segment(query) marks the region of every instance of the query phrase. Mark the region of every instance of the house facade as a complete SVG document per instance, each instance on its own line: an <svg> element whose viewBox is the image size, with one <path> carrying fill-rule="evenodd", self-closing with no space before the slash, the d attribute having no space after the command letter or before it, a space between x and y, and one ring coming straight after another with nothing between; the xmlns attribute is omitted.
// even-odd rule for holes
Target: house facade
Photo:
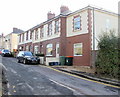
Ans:
<svg viewBox="0 0 120 97"><path fill-rule="evenodd" d="M4 48L4 44L3 46L4 42L4 35L2 33L0 36L0 49L3 49Z"/></svg>
<svg viewBox="0 0 120 97"><path fill-rule="evenodd" d="M23 50L30 51L36 54L39 53L43 53L45 56L45 64L48 65L50 61L51 62L59 62L59 57L62 56L73 56L73 65L82 66L91 66L93 61L93 55L95 54L92 52L98 50L97 45L99 40L99 36L106 31L109 32L109 30L114 30L115 33L117 33L118 29L118 15L116 14L102 9L89 6L86 7L82 9L78 10L74 12L71 12L68 7L64 6L61 6L60 11L60 15L56 16L55 15L55 14L50 12L47 14L48 20L24 32L19 34L19 43L18 48L19 50Z"/></svg>
<svg viewBox="0 0 120 97"><path fill-rule="evenodd" d="M13 28L13 32L10 33L4 36L4 40L3 43L4 49L7 49L11 51L11 52L15 52L17 50L18 42L18 34L22 32L24 32L24 31L17 28Z"/></svg>

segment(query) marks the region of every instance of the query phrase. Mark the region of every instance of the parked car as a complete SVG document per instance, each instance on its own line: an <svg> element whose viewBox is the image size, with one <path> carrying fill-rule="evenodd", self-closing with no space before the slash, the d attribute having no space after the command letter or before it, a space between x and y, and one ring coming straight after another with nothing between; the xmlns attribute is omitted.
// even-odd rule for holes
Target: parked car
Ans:
<svg viewBox="0 0 120 97"><path fill-rule="evenodd" d="M2 49L1 51L1 55L4 57L5 56L11 56L11 52L10 51L6 49Z"/></svg>
<svg viewBox="0 0 120 97"><path fill-rule="evenodd" d="M0 49L0 56L2 53L2 49Z"/></svg>
<svg viewBox="0 0 120 97"><path fill-rule="evenodd" d="M28 51L20 51L17 56L17 62L20 63L21 62L25 64L30 63L34 63L39 64L40 62L40 61L39 57L33 55L32 52Z"/></svg>

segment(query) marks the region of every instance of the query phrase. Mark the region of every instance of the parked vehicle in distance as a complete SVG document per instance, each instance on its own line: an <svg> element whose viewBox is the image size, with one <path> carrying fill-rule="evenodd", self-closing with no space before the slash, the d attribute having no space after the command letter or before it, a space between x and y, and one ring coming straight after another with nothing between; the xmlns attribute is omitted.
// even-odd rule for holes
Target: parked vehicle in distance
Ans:
<svg viewBox="0 0 120 97"><path fill-rule="evenodd" d="M38 64L40 63L40 59L36 56L33 55L32 52L28 51L20 51L17 56L17 62L20 63L21 62L25 64L29 63L33 63Z"/></svg>
<svg viewBox="0 0 120 97"><path fill-rule="evenodd" d="M6 49L2 49L1 51L1 55L4 57L7 56L11 56L11 52L10 51Z"/></svg>
<svg viewBox="0 0 120 97"><path fill-rule="evenodd" d="M0 49L0 56L2 53L2 49Z"/></svg>

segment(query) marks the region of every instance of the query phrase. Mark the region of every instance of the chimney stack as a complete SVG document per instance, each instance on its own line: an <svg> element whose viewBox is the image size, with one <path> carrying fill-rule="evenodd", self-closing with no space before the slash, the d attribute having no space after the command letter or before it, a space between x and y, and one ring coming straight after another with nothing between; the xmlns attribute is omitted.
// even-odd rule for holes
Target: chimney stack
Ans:
<svg viewBox="0 0 120 97"><path fill-rule="evenodd" d="M2 34L2 38L4 36L3 32Z"/></svg>
<svg viewBox="0 0 120 97"><path fill-rule="evenodd" d="M47 17L48 20L54 18L55 16L55 14L53 13L50 12L52 11L48 12Z"/></svg>
<svg viewBox="0 0 120 97"><path fill-rule="evenodd" d="M66 13L70 11L68 7L67 6L63 6L63 4L60 8L60 13Z"/></svg>

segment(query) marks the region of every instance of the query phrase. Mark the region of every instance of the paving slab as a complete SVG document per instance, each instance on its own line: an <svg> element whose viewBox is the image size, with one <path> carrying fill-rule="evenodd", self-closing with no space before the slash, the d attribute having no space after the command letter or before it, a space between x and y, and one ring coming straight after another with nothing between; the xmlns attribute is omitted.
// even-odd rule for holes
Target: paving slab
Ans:
<svg viewBox="0 0 120 97"><path fill-rule="evenodd" d="M2 57L0 55L0 96L2 96Z"/></svg>

